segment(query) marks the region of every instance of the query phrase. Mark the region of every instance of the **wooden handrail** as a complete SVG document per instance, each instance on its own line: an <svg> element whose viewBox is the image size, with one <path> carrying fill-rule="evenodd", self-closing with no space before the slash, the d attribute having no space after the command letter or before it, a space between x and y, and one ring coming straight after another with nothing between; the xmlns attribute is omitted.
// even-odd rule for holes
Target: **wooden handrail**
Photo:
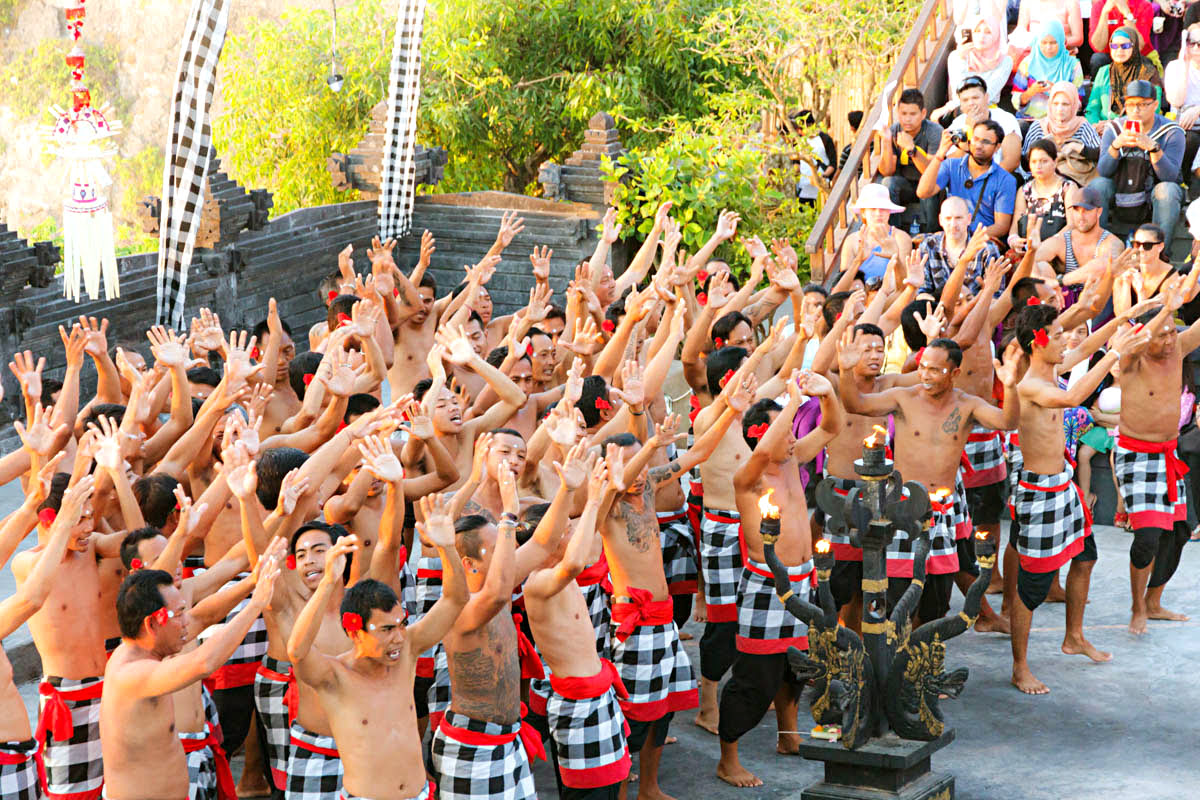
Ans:
<svg viewBox="0 0 1200 800"><path fill-rule="evenodd" d="M870 171L870 146L882 106L877 100L865 114L847 161L832 188L805 244L810 260L812 281L822 282L838 268L838 256L850 222L853 218L851 207L857 199L860 186L870 182L874 176ZM931 68L954 32L948 0L926 0L920 13L883 86L894 85L893 98L906 88L919 87L928 81ZM884 102L891 103L892 97Z"/></svg>

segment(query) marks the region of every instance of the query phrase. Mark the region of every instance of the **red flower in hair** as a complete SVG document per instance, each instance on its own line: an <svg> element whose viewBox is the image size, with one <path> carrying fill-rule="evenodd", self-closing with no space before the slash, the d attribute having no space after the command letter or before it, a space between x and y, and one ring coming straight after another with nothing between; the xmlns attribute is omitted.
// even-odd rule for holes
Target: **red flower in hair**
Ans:
<svg viewBox="0 0 1200 800"><path fill-rule="evenodd" d="M734 370L730 369L723 375L720 381L720 385L723 387L734 375Z"/></svg>
<svg viewBox="0 0 1200 800"><path fill-rule="evenodd" d="M696 280L702 283L708 279L709 275L706 270L700 270L696 275Z"/></svg>
<svg viewBox="0 0 1200 800"><path fill-rule="evenodd" d="M260 359L260 353L259 348L255 347L250 350L250 358L257 360Z"/></svg>
<svg viewBox="0 0 1200 800"><path fill-rule="evenodd" d="M724 340L720 337L716 337L714 340L715 348L720 349L724 347Z"/></svg>
<svg viewBox="0 0 1200 800"><path fill-rule="evenodd" d="M838 312L835 317L835 322L841 319L842 315L842 312Z"/></svg>
<svg viewBox="0 0 1200 800"><path fill-rule="evenodd" d="M327 295L328 301L332 302L338 295L338 291L330 290Z"/></svg>
<svg viewBox="0 0 1200 800"><path fill-rule="evenodd" d="M152 613L151 618L160 626L164 626L174 615L164 607L162 607Z"/></svg>
<svg viewBox="0 0 1200 800"><path fill-rule="evenodd" d="M40 523L47 526L51 525L56 520L57 513L55 509L47 507L38 512L38 519Z"/></svg>
<svg viewBox="0 0 1200 800"><path fill-rule="evenodd" d="M594 402L594 406L596 410L602 410L611 409L612 405L605 399L600 397L597 397Z"/></svg>
<svg viewBox="0 0 1200 800"><path fill-rule="evenodd" d="M336 430L337 433L339 433L347 427L347 425L344 421L342 422L341 422Z"/></svg>
<svg viewBox="0 0 1200 800"><path fill-rule="evenodd" d="M303 375L303 382L306 387L311 384L315 376L311 373L307 373Z"/></svg>
<svg viewBox="0 0 1200 800"><path fill-rule="evenodd" d="M533 357L534 351L532 344L527 344L525 351L525 354L529 357Z"/></svg>
<svg viewBox="0 0 1200 800"><path fill-rule="evenodd" d="M1041 299L1035 295L1028 298L1026 302L1026 306L1034 306L1041 305Z"/></svg>
<svg viewBox="0 0 1200 800"><path fill-rule="evenodd" d="M296 556L293 554L289 554L286 559L286 565L289 570L295 571L297 564Z"/></svg>
<svg viewBox="0 0 1200 800"><path fill-rule="evenodd" d="M130 568L132 570L139 570L144 568L144 562L139 558L132 558Z"/></svg>
<svg viewBox="0 0 1200 800"><path fill-rule="evenodd" d="M601 326L602 330L609 333L613 333L615 330L615 324L610 320L607 319L603 321Z"/></svg>
<svg viewBox="0 0 1200 800"><path fill-rule="evenodd" d="M705 292L697 293L696 298L699 305L704 306L707 304L707 295Z"/></svg>
<svg viewBox="0 0 1200 800"><path fill-rule="evenodd" d="M337 316L339 327L343 326L352 322L351 317L343 313L339 313Z"/></svg>
<svg viewBox="0 0 1200 800"><path fill-rule="evenodd" d="M1034 338L1033 340L1036 345L1043 348L1049 345L1049 338L1044 329L1040 328L1034 331Z"/></svg>
<svg viewBox="0 0 1200 800"><path fill-rule="evenodd" d="M767 433L768 423L762 423L750 426L746 433L747 438L760 439Z"/></svg>
<svg viewBox="0 0 1200 800"><path fill-rule="evenodd" d="M690 406L689 421L694 423L696 417L701 409L701 405L699 399L694 394L690 400Z"/></svg>
<svg viewBox="0 0 1200 800"><path fill-rule="evenodd" d="M917 366L920 366L922 356L925 349L926 348L922 347L916 352L915 357L915 362Z"/></svg>
<svg viewBox="0 0 1200 800"><path fill-rule="evenodd" d="M361 631L363 628L363 621L361 615L353 612L346 612L342 614L342 626L347 633L351 633L355 631Z"/></svg>
<svg viewBox="0 0 1200 800"><path fill-rule="evenodd" d="M397 288L393 288L393 293L394 297L399 297L401 291Z"/></svg>

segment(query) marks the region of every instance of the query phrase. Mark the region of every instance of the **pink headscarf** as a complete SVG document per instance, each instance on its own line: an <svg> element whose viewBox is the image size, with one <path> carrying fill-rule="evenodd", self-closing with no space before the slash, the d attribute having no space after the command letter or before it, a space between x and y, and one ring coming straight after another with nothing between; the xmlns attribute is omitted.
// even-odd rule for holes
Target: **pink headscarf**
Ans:
<svg viewBox="0 0 1200 800"><path fill-rule="evenodd" d="M973 14L966 19L964 27L973 32L972 41L960 46L968 72L978 74L989 72L997 67L1005 54L1002 44L1001 38L996 29L996 22L980 14ZM976 41L974 33L982 25L986 25L992 36L993 40L990 46L985 49Z"/></svg>
<svg viewBox="0 0 1200 800"><path fill-rule="evenodd" d="M1044 130L1054 139L1060 142L1070 138L1086 120L1078 114L1081 103L1077 87L1071 81L1059 81L1052 86L1048 95L1048 101L1052 103L1056 95L1063 94L1067 95L1072 104L1072 117L1065 122L1061 123L1055 121L1052 110L1048 110L1043 122Z"/></svg>

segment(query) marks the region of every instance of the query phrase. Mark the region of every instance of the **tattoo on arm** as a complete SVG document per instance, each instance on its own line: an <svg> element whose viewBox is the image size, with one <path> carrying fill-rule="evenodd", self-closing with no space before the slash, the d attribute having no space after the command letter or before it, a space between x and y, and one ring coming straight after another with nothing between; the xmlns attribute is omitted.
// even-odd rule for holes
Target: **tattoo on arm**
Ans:
<svg viewBox="0 0 1200 800"><path fill-rule="evenodd" d="M678 476L683 471L679 463L678 459L673 459L666 464L658 467L650 468L648 475L648 484L655 486L672 479Z"/></svg>

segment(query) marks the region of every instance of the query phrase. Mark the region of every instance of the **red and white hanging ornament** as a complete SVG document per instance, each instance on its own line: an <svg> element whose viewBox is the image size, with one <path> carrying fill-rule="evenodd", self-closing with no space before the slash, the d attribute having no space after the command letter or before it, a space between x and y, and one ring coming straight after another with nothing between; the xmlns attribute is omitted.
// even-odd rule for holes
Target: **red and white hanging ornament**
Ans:
<svg viewBox="0 0 1200 800"><path fill-rule="evenodd" d="M64 201L63 227L64 237L64 294L79 302L81 283L92 300L99 297L102 275L106 300L119 297L118 273L115 252L112 214L107 201L107 193L112 181L102 161L118 153L109 140L121 132L122 126L119 120L110 119L112 108L106 104L98 109L92 106L90 93L84 81L85 55L79 44L85 17L85 0L57 0L56 5L64 7L67 26L76 43L64 60L71 73L71 106L69 110L53 104L50 109L54 123L42 129L49 151L65 162L69 192Z"/></svg>

